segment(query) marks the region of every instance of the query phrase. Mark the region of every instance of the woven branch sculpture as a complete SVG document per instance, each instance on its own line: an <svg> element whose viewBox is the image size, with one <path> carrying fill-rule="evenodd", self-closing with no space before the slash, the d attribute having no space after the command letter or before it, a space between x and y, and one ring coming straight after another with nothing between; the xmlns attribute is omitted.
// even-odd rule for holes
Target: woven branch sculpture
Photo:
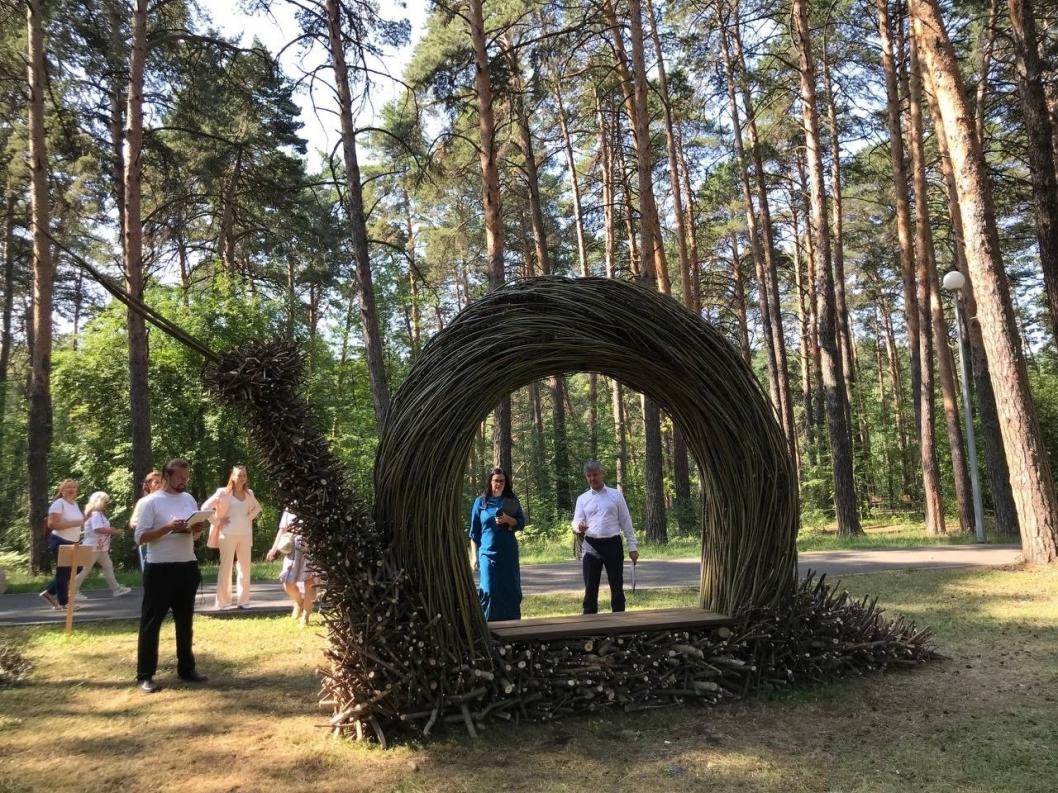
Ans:
<svg viewBox="0 0 1058 793"><path fill-rule="evenodd" d="M611 706L634 710L690 701L708 704L744 695L759 684L807 684L892 666L914 666L934 656L928 631L884 618L874 602L853 602L818 580L796 581L797 486L785 441L767 399L737 351L717 332L669 297L615 280L546 278L521 281L496 291L470 306L431 341L392 401L376 456L374 509L353 493L302 399L302 355L292 344L272 343L227 354L206 375L222 398L248 408L254 436L278 492L296 513L326 583L328 645L321 697L334 731L385 742L396 735L427 734L447 723L461 723L473 736L488 719L544 719ZM539 378L577 371L604 373L653 398L678 423L700 468L703 502L702 607L739 617L735 626L551 640L501 641L489 632L481 614L465 548L465 505L460 503L463 472L476 428L504 395Z"/></svg>

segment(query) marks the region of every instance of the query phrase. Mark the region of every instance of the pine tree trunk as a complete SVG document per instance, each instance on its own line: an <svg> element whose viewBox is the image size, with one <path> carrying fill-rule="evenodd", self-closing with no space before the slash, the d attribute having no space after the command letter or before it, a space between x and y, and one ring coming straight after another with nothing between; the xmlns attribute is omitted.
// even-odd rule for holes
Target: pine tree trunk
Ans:
<svg viewBox="0 0 1058 793"><path fill-rule="evenodd" d="M617 56L617 65L626 94L626 104L633 124L639 193L641 281L665 294L671 293L652 181L646 70L640 0L629 0L629 14L632 49L631 70L625 57L621 34L611 3L605 0L604 13L608 8L608 18ZM660 543L667 542L663 478L663 465L659 408L651 398L644 396L645 469L645 534L650 540Z"/></svg>
<svg viewBox="0 0 1058 793"><path fill-rule="evenodd" d="M569 173L570 187L573 200L573 210L578 249L578 259L581 277L589 277L591 273L588 262L586 235L584 225L580 184L577 176L575 159L571 136L569 131L560 81L556 79L553 84L558 113L559 125L567 167Z"/></svg>
<svg viewBox="0 0 1058 793"><path fill-rule="evenodd" d="M984 25L981 32L981 38L978 50L978 79L976 90L975 114L974 118L976 135L983 152L985 151L986 131L985 122L989 72L993 54L996 37L996 21L999 9L999 0L991 0L989 11Z"/></svg>
<svg viewBox="0 0 1058 793"><path fill-rule="evenodd" d="M126 290L134 297L142 299L145 287L143 258L142 191L143 92L147 45L147 0L136 0L133 16L129 69L128 97L125 139L126 153L124 183L124 253ZM133 492L153 466L149 392L149 353L145 319L130 307L127 316Z"/></svg>
<svg viewBox="0 0 1058 793"><path fill-rule="evenodd" d="M553 274L548 247L539 187L538 169L529 121L522 97L524 89L517 60L513 53L513 48L508 38L506 42L505 54L510 66L515 89L513 101L521 148L524 158L532 233L538 273L545 276ZM552 469L555 479L555 508L558 515L571 512L573 507L570 490L568 441L566 432L565 391L564 378L553 376L547 380L552 403L553 453Z"/></svg>
<svg viewBox="0 0 1058 793"><path fill-rule="evenodd" d="M677 156L672 105L668 92L664 56L658 33L651 0L645 0L651 38L653 44L658 75L658 88L662 105L667 155L676 229L683 303L693 310L693 290L691 284L691 268L687 240L682 192L680 186L680 170Z"/></svg>
<svg viewBox="0 0 1058 793"><path fill-rule="evenodd" d="M610 379L613 415L615 447L615 487L624 493L627 478L627 459L628 453L626 435L626 425L623 392L623 388L617 380Z"/></svg>
<svg viewBox="0 0 1058 793"><path fill-rule="evenodd" d="M800 235L796 202L791 200L790 206L793 235L793 260L795 288L797 292L797 309L799 329L800 373L804 433L808 456L811 465L815 465L817 461L815 438L812 425L813 405L813 393L811 376L812 360L811 344L812 332L809 310L806 304L809 299L801 253Z"/></svg>
<svg viewBox="0 0 1058 793"><path fill-rule="evenodd" d="M779 415L796 471L800 470L799 453L789 383L789 372L782 318L778 280L778 258L776 253L768 190L761 146L759 141L753 97L746 76L746 66L740 31L739 0L735 0L732 8L733 18L731 37L737 67L736 76L746 115L746 128L752 158L757 204L760 215L760 242L765 280L767 287L766 294L771 317L770 331L776 364L776 382L779 400Z"/></svg>
<svg viewBox="0 0 1058 793"><path fill-rule="evenodd" d="M28 126L33 254L33 297L31 363L27 433L27 460L30 508L31 568L33 572L50 569L50 561L44 539L43 527L49 502L48 459L52 437L52 408L50 386L54 268L48 236L50 224L44 95L45 89L45 69L42 0L27 0L27 15Z"/></svg>
<svg viewBox="0 0 1058 793"><path fill-rule="evenodd" d="M911 0L913 29L930 83L930 101L936 101L956 180L968 267L973 284L981 328L1001 422L1003 440L1012 481L1017 483L1014 493L1025 558L1032 564L1058 561L1058 500L1028 381L1027 369L1018 344L1016 319L1003 265L990 184L980 146L975 134L955 55L935 0Z"/></svg>
<svg viewBox="0 0 1058 793"><path fill-rule="evenodd" d="M912 400L915 418L915 437L920 439L922 419L919 397L922 391L922 371L919 341L920 327L917 303L914 258L911 233L911 221L902 127L900 119L900 100L896 67L894 61L894 45L888 11L888 0L876 0L881 48L881 59L885 80L887 100L887 118L890 135L890 153L897 233L899 248L908 343ZM924 470L927 466L924 456L920 466Z"/></svg>
<svg viewBox="0 0 1058 793"><path fill-rule="evenodd" d="M940 474L936 448L933 371L934 347L934 326L930 323L935 289L931 286L933 247L929 215L921 109L921 88L916 43L912 37L910 44L910 65L909 137L915 198L915 253L916 281L919 333L919 359L921 363L921 389L918 395L920 420L919 427L919 442L921 450L926 533L935 535L945 532L945 518L941 492Z"/></svg>
<svg viewBox="0 0 1058 793"><path fill-rule="evenodd" d="M1020 99L1027 141L1027 151L1033 194L1032 206L1038 241L1041 268L1050 312L1052 339L1058 344L1058 185L1056 181L1052 131L1042 84L1040 60L1032 0L1008 0Z"/></svg>
<svg viewBox="0 0 1058 793"><path fill-rule="evenodd" d="M896 418L898 443L901 456L901 494L910 500L914 491L914 486L910 459L913 453L908 437L906 414L903 401L904 391L900 358L896 345L891 310L879 283L879 299L878 303L882 316L890 383L894 396L893 400Z"/></svg>
<svg viewBox="0 0 1058 793"><path fill-rule="evenodd" d="M956 268L966 277L966 284L957 298L963 301L963 317L974 317L969 326L964 321L963 330L971 349L973 388L976 393L981 430L981 436L990 491L998 532L1017 535L1017 517L1000 429L998 416L979 324L976 320L977 310L967 266L961 217L958 205L955 180L942 123L935 103L927 103L930 107L938 150L954 244L953 249ZM971 449L968 454L976 457L977 449Z"/></svg>
<svg viewBox="0 0 1058 793"><path fill-rule="evenodd" d="M795 45L798 53L803 117L806 137L806 156L810 188L811 216L817 262L817 297L823 386L832 461L836 515L839 535L850 536L861 534L853 473L851 441L844 398L842 367L836 344L835 296L831 264L830 235L827 218L815 83L816 78L810 38L806 0L794 0L793 7Z"/></svg>
<svg viewBox="0 0 1058 793"><path fill-rule="evenodd" d="M719 32L725 72L729 113L732 125L732 135L735 151L747 230L758 283L758 303L764 339L770 395L777 416L782 424L784 413L777 348L775 344L776 336L773 330L773 318L761 235L754 209L748 159L743 142L741 116L736 97L736 82L727 29L723 24Z"/></svg>
<svg viewBox="0 0 1058 793"><path fill-rule="evenodd" d="M342 14L344 9L337 0L325 0L328 29L328 43L339 103L343 160L345 167L346 210L349 219L350 241L355 262L360 295L360 316L374 411L376 430L380 432L388 409L389 397L384 355L384 343L381 333L370 261L362 187L353 120L353 100L345 51Z"/></svg>
<svg viewBox="0 0 1058 793"><path fill-rule="evenodd" d="M822 66L827 119L830 137L831 173L831 227L833 250L833 275L835 284L837 331L837 339L842 359L846 400L851 410L854 397L855 368L853 354L854 349L851 336L845 286L842 186L840 159L840 139L829 63L825 49ZM852 418L851 413L849 417L851 427Z"/></svg>
<svg viewBox="0 0 1058 793"><path fill-rule="evenodd" d="M5 443L7 416L6 411L7 383L12 341L11 329L14 298L15 195L12 191L6 196L5 207L3 254L3 294L0 309L0 474L6 475L8 470L4 462L6 447ZM5 518L9 515L7 506L2 504L0 515ZM0 526L7 526L7 522L0 522Z"/></svg>
<svg viewBox="0 0 1058 793"><path fill-rule="evenodd" d="M604 226L604 269L606 278L614 278L616 274L615 254L616 238L614 211L615 191L614 187L613 162L610 131L604 114L600 96L597 90L595 94L598 124L599 150Z"/></svg>
<svg viewBox="0 0 1058 793"><path fill-rule="evenodd" d="M739 330L738 340L740 352L743 360L748 366L752 367L752 359L749 342L748 321L744 280L742 274L741 259L736 234L732 231L729 235L731 250L731 268L734 303Z"/></svg>

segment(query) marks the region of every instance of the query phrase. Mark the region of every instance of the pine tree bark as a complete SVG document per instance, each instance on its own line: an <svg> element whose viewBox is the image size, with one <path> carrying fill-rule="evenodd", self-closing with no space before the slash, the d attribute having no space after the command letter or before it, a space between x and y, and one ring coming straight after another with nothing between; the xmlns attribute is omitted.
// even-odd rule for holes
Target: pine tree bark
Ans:
<svg viewBox="0 0 1058 793"><path fill-rule="evenodd" d="M888 0L876 0L881 48L881 59L885 80L887 100L887 118L890 135L890 154L897 233L901 267L909 356L909 372L915 421L915 438L921 438L922 413L919 397L922 391L922 363L920 353L920 323L917 303L915 270L907 176L902 127L900 117L900 101L896 67L894 61L894 44L888 10ZM924 470L929 464L923 455L920 466Z"/></svg>
<svg viewBox="0 0 1058 793"><path fill-rule="evenodd" d="M919 233L924 235L923 247L927 267L926 278L929 288L930 317L935 354L937 362L946 427L953 470L953 479L961 531L973 531L974 523L971 487L959 416L957 391L954 374L954 361L949 342L948 328L940 298L940 283L938 275L928 209L928 187L925 171L923 120L921 110L924 104L922 93L921 74L916 42L911 38L911 92L912 124L918 155L915 164L916 213L919 221L925 228Z"/></svg>
<svg viewBox="0 0 1058 793"><path fill-rule="evenodd" d="M728 234L731 250L731 268L733 293L736 315L739 329L738 338L739 347L742 359L748 366L752 367L752 358L750 348L748 330L748 321L744 280L742 275L741 260L737 238L733 230Z"/></svg>
<svg viewBox="0 0 1058 793"><path fill-rule="evenodd" d="M921 387L918 394L919 414L919 442L921 451L926 533L935 535L945 532L945 518L941 492L940 474L936 447L933 370L934 350L934 327L931 323L931 308L934 296L931 281L933 243L930 225L923 145L923 127L921 113L921 90L916 43L912 37L910 44L909 78L910 90L908 134L912 161L912 171L915 194L915 270L919 333L919 359L921 363Z"/></svg>
<svg viewBox="0 0 1058 793"><path fill-rule="evenodd" d="M33 293L31 363L27 432L27 460L30 508L31 568L34 572L51 568L43 528L48 506L48 458L52 437L52 408L50 386L52 343L52 314L54 271L49 238L50 221L44 96L45 92L45 68L42 0L27 0L27 22L28 122L33 260Z"/></svg>
<svg viewBox="0 0 1058 793"><path fill-rule="evenodd" d="M0 308L0 473L6 474L8 469L4 462L6 447L5 443L7 419L6 408L7 384L12 342L11 328L14 300L15 232L16 208L15 195L12 191L5 199L3 258L3 293ZM7 517L9 513L6 506L0 506L0 517ZM6 522L0 524L7 526Z"/></svg>
<svg viewBox="0 0 1058 793"><path fill-rule="evenodd" d="M328 30L328 43L339 103L342 151L345 171L346 210L348 215L352 251L355 261L360 297L360 315L376 425L376 430L380 432L389 406L389 394L384 356L384 345L381 333L374 291L360 173L353 120L353 99L345 53L343 30L342 7L337 0L325 0Z"/></svg>
<svg viewBox="0 0 1058 793"><path fill-rule="evenodd" d="M631 68L633 95L631 104L637 166L640 223L641 281L667 295L671 293L659 220L653 193L645 56L640 0L629 0L630 35L632 48ZM663 473L663 461L659 407L649 396L644 396L643 404L645 441L644 446L645 509L644 530L647 539L658 544L668 542ZM620 29L615 24L612 28L616 42L621 40Z"/></svg>
<svg viewBox="0 0 1058 793"><path fill-rule="evenodd" d="M623 388L617 380L611 379L612 414L613 414L615 446L615 487L623 493L627 482L627 472L628 452L626 430L626 419L623 394Z"/></svg>
<svg viewBox="0 0 1058 793"><path fill-rule="evenodd" d="M1027 151L1033 194L1032 206L1039 247L1040 261L1050 313L1052 338L1058 344L1058 184L1056 180L1052 130L1043 89L1035 20L1032 0L1008 0L1017 76L1017 80L1027 141Z"/></svg>
<svg viewBox="0 0 1058 793"><path fill-rule="evenodd" d="M126 115L124 197L124 253L126 289L134 297L142 300L145 286L143 253L142 190L143 94L147 46L147 0L136 0L133 13ZM128 357L133 483L133 492L153 466L149 392L149 351L145 319L130 307L127 312Z"/></svg>
<svg viewBox="0 0 1058 793"><path fill-rule="evenodd" d="M727 26L720 25L720 40L725 73L729 113L732 125L732 137L735 151L747 230L758 283L758 304L763 332L770 394L777 418L783 423L784 413L778 356L773 329L774 321L765 266L765 256L753 200L753 194L749 173L749 164L743 141L741 113L736 99L736 82Z"/></svg>
<svg viewBox="0 0 1058 793"><path fill-rule="evenodd" d="M813 407L813 394L811 373L812 363L812 350L811 341L813 333L808 306L809 294L806 283L807 278L803 267L798 216L796 201L791 200L790 205L793 236L793 254L794 282L797 293L797 308L799 331L800 375L805 443L809 461L814 466L817 462L816 447L812 423Z"/></svg>
<svg viewBox="0 0 1058 793"><path fill-rule="evenodd" d="M903 400L904 390L900 358L896 343L891 310L887 299L879 283L878 288L878 306L882 315L889 378L894 397L893 401L896 418L898 443L901 456L901 493L909 502L914 491L913 477L911 471L911 457L914 451L908 437L906 414Z"/></svg>
<svg viewBox="0 0 1058 793"><path fill-rule="evenodd" d="M781 421L798 477L800 462L792 399L790 392L788 358L786 351L778 279L778 260L774 238L774 229L770 211L770 200L762 151L757 128L754 101L747 78L747 70L741 37L740 0L734 0L732 8L731 42L737 67L734 71L746 116L745 124L752 161L758 211L760 215L760 242L767 301L771 317L770 334L775 354L777 388Z"/></svg>
<svg viewBox="0 0 1058 793"><path fill-rule="evenodd" d="M495 118L493 108L493 94L489 66L482 0L469 0L468 4L470 33L474 55L475 84L478 106L479 136L479 160L482 176L482 195L485 223L488 279L491 291L497 289L505 282L504 259L504 236L497 156ZM493 453L494 463L509 473L513 469L511 399L507 395L497 407L494 416Z"/></svg>
<svg viewBox="0 0 1058 793"><path fill-rule="evenodd" d="M824 93L830 141L831 199L831 228L833 251L833 274L835 285L837 332L837 338L842 360L847 405L852 408L854 395L855 369L845 286L844 249L843 223L844 219L840 155L840 138L829 61L825 46L822 65ZM852 418L851 413L849 417L851 427Z"/></svg>
<svg viewBox="0 0 1058 793"><path fill-rule="evenodd" d="M955 175L968 265L974 285L980 323L999 411L1004 445L1012 481L1018 483L1014 491L1024 556L1029 563L1049 563L1058 560L1058 500L1029 385L1027 369L1017 341L1017 327L1002 260L991 189L980 145L976 138L953 47L949 39L936 0L910 0L913 29L931 86L931 101L936 101Z"/></svg>
<svg viewBox="0 0 1058 793"><path fill-rule="evenodd" d="M505 55L511 70L514 93L512 99L525 167L532 235L538 272L545 276L553 274L548 246L539 186L538 168L532 134L523 98L524 87L518 62L510 41L506 39ZM569 456L566 429L565 396L564 377L552 376L547 379L552 405L553 448L554 455L552 466L555 482L554 492L556 515L571 512L573 506L570 488Z"/></svg>
<svg viewBox="0 0 1058 793"><path fill-rule="evenodd" d="M999 7L999 0L991 0L989 11L981 35L978 51L978 80L976 88L976 101L974 107L974 118L976 135L983 152L986 150L985 124L986 112L986 99L989 81L989 74L996 37L996 23Z"/></svg>
<svg viewBox="0 0 1058 793"><path fill-rule="evenodd" d="M798 56L803 120L806 138L806 157L808 170L814 250L817 257L817 295L822 374L834 483L834 497L839 535L850 536L861 534L854 481L851 442L844 396L841 360L836 345L835 297L833 280L829 231L827 218L817 104L815 67L811 44L806 0L793 0L794 38Z"/></svg>
<svg viewBox="0 0 1058 793"><path fill-rule="evenodd" d="M965 243L955 181L942 122L935 103L929 103L932 116L946 196L954 243L955 265L967 281L958 298L963 301L963 318L973 318L964 324L963 330L970 343L974 390L977 400L982 442L992 504L995 515L997 531L1004 534L1018 534L1017 514L1013 500L1009 471L1003 446L998 414L980 327L977 317L977 308L966 260ZM970 455L976 455L976 450L970 450Z"/></svg>

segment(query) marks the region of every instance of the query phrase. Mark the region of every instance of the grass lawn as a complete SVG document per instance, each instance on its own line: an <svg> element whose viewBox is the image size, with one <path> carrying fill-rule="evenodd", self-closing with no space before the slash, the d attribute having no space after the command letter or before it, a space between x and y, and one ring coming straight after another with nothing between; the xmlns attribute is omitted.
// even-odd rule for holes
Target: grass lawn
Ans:
<svg viewBox="0 0 1058 793"><path fill-rule="evenodd" d="M872 791L1054 791L1058 765L1058 568L1032 570L907 572L857 576L848 580L855 593L876 593L889 608L935 626L939 648L950 658L912 672L896 672L810 690L765 692L745 702L713 708L675 707L640 714L608 713L519 728L501 723L476 742L455 731L424 745L404 745L388 751L329 738L319 726L326 720L314 707L322 638L284 618L196 619L196 648L201 670L211 676L207 688L191 688L174 682L172 628L163 631L159 680L167 688L150 697L132 687L136 638L132 623L80 627L68 642L57 627L0 629L0 641L17 643L36 666L27 682L0 691L0 791L262 791L266 790L357 791L586 791ZM631 607L671 605L694 600L691 589L632 594ZM575 596L528 598L527 615L574 611Z"/></svg>

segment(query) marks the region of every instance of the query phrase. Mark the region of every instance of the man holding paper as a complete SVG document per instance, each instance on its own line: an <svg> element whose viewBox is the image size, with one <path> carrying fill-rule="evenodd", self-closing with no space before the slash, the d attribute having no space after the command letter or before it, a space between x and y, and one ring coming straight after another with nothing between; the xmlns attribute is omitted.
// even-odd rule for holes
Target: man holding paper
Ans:
<svg viewBox="0 0 1058 793"><path fill-rule="evenodd" d="M201 576L193 542L208 524L209 513L198 513L196 500L186 490L190 472L187 461L177 458L169 461L163 469L164 487L144 499L140 507L135 532L136 542L147 547L143 576L144 591L138 642L137 685L146 693L154 693L159 688L153 679L157 668L160 627L168 612L172 611L175 628L178 676L185 682L200 683L208 679L197 672L192 647L192 627L195 599Z"/></svg>

